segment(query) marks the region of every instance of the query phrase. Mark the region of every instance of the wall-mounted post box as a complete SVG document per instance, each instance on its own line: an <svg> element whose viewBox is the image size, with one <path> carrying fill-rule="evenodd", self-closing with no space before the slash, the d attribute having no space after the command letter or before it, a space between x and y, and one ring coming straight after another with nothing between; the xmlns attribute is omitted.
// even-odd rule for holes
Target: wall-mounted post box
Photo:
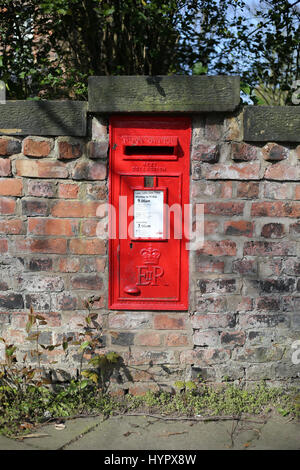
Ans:
<svg viewBox="0 0 300 470"><path fill-rule="evenodd" d="M189 191L191 122L188 117L113 116L110 121L109 224L109 308L114 309L145 310L184 310L188 309L189 262L189 252L187 248L187 233L188 221L183 219L188 212L183 209L189 202Z"/></svg>

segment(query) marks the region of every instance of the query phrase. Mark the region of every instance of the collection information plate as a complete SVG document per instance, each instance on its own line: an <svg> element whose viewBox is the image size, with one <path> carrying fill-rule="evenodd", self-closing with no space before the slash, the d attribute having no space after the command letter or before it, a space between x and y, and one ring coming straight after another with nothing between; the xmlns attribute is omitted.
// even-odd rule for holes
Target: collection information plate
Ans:
<svg viewBox="0 0 300 470"><path fill-rule="evenodd" d="M134 238L163 238L164 220L163 216L164 214L164 192L156 190L149 191L147 190L134 190Z"/></svg>

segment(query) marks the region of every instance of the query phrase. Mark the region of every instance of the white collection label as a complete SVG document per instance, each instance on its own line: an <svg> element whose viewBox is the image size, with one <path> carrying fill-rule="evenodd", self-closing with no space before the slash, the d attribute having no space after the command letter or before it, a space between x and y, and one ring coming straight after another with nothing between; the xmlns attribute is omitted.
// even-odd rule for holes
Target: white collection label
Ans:
<svg viewBox="0 0 300 470"><path fill-rule="evenodd" d="M163 228L164 222L163 218L164 204L164 195L163 191L134 190L134 238L163 238Z"/></svg>

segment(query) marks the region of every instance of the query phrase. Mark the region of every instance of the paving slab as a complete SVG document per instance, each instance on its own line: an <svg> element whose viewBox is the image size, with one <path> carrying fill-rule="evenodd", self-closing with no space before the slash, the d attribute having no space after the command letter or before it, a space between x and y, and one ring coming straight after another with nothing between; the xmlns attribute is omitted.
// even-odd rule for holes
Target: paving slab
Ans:
<svg viewBox="0 0 300 470"><path fill-rule="evenodd" d="M146 416L115 416L108 419L101 417L79 418L65 421L65 429L58 430L53 423L44 426L35 431L35 437L16 440L0 436L0 450L70 450L135 451L155 450L159 451L198 450L300 450L300 421L287 419L276 415L269 418L265 422L261 417L240 421L233 420L213 422L197 422L185 420L168 421Z"/></svg>

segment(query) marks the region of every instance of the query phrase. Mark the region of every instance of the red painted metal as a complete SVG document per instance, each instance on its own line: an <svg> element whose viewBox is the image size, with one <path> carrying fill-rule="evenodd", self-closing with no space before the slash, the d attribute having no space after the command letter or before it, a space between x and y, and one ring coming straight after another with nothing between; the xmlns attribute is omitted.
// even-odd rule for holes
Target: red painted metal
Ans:
<svg viewBox="0 0 300 470"><path fill-rule="evenodd" d="M190 164L189 152L191 135L191 123L188 117L142 116L113 116L110 120L110 160L109 183L109 202L112 208L109 218L110 231L109 250L109 308L127 310L188 310L189 267L186 232L183 227L184 205L189 203L189 186ZM175 226L175 211L182 224L182 238Z"/></svg>

